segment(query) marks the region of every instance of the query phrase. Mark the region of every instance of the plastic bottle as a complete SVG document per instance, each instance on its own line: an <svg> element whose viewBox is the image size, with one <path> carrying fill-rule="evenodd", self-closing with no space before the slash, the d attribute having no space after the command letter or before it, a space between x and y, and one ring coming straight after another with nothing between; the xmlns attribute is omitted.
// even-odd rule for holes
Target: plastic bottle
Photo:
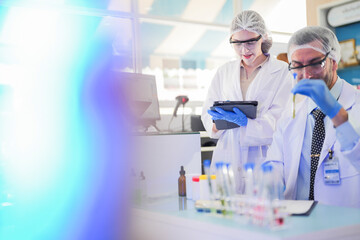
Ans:
<svg viewBox="0 0 360 240"><path fill-rule="evenodd" d="M201 175L199 176L200 194L200 200L210 200L210 194L209 181L207 175Z"/></svg>
<svg viewBox="0 0 360 240"><path fill-rule="evenodd" d="M178 195L182 197L186 197L186 182L185 171L183 166L181 166L181 168L179 172L180 174L180 176L178 180Z"/></svg>
<svg viewBox="0 0 360 240"><path fill-rule="evenodd" d="M186 196L187 200L193 200L193 189L192 191L193 185L192 178L195 176L199 176L199 174L191 174L187 173L186 178Z"/></svg>
<svg viewBox="0 0 360 240"><path fill-rule="evenodd" d="M198 176L194 176L193 178L192 176L192 199L195 201L200 199L200 187L199 178Z"/></svg>

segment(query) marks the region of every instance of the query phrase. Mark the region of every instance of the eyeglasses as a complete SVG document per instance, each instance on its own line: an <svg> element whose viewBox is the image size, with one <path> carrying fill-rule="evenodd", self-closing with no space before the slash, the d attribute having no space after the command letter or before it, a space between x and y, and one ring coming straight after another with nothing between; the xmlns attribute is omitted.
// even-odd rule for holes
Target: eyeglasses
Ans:
<svg viewBox="0 0 360 240"><path fill-rule="evenodd" d="M240 48L242 43L244 47L248 49L253 49L256 45L257 43L261 38L263 36L259 35L258 37L249 39L247 40L241 41L229 39L230 44L231 44L236 48Z"/></svg>
<svg viewBox="0 0 360 240"><path fill-rule="evenodd" d="M291 72L299 74L302 73L303 69L307 67L309 73L316 74L320 73L325 67L326 59L328 56L330 52L326 53L325 57L319 61L305 65L299 65L298 63L294 63L290 62L288 68Z"/></svg>

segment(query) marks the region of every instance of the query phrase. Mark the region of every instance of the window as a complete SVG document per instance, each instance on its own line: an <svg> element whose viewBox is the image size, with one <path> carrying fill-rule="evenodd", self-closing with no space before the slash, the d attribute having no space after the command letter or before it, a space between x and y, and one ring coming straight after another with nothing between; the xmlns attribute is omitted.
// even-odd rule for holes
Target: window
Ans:
<svg viewBox="0 0 360 240"><path fill-rule="evenodd" d="M58 38L58 49L53 51L60 53L67 47L77 48L79 52L90 44L91 34L95 34L103 40L114 68L123 71L156 75L160 105L166 101L173 101L177 95L188 95L190 100L188 106L195 102L200 106L206 95L208 87L215 72L218 67L231 59L236 57L228 42L229 34L229 26L234 15L241 9L253 9L262 14L268 26L273 32L274 45L270 51L273 55L286 51L286 44L292 32L306 25L305 10L305 1L289 0L272 0L266 1L252 0L120 0L91 1L87 0L38 0L30 1L13 0L0 3L4 12L31 11L38 17L26 21L23 14L11 14L16 24L24 24L29 31L36 31L46 39L50 37L43 29L54 33ZM28 42L22 43L24 48L37 44L42 47L41 43L36 43L37 39L28 34L29 38L21 37L19 32L9 36L3 32L7 29L13 29L6 23L2 22L2 34L0 38L1 47L0 72L5 71L4 67L8 62L17 62L20 55L22 59L24 54L18 54L19 40ZM31 47L25 51L32 55L36 48ZM65 36L73 35L72 31L77 32L75 40ZM51 13L40 13L39 9L48 9ZM47 21L43 21L42 15L50 14ZM298 9L294 13L283 9L294 8ZM283 19L291 19L291 25L287 22ZM43 41L46 47L50 41ZM4 20L7 14L1 14ZM34 10L37 6L41 6L38 10ZM45 56L50 51L44 51Z"/></svg>

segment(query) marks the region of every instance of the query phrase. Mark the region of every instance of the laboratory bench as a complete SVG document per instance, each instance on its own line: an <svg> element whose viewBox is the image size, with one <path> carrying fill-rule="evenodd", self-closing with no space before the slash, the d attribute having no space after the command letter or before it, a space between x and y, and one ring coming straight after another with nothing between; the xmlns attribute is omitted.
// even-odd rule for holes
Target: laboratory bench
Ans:
<svg viewBox="0 0 360 240"><path fill-rule="evenodd" d="M131 218L131 239L135 240L146 239L154 239L161 240L165 239L180 240L188 239L227 240L237 239L282 240L289 239L293 240L298 239L335 239L360 239L360 209L352 208L329 206L321 204L317 204L309 216L291 216L286 218L284 227L272 229L253 225L247 222L245 216L229 217L207 213L200 213L195 210L194 201L175 196L161 198L154 200L148 200L144 203L133 206Z"/></svg>

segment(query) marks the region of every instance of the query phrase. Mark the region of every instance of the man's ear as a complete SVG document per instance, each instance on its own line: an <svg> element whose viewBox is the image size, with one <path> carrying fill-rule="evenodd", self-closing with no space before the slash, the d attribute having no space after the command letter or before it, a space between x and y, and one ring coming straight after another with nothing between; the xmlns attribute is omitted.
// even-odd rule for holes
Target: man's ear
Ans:
<svg viewBox="0 0 360 240"><path fill-rule="evenodd" d="M338 64L335 60L331 59L333 63L332 67L332 71L337 71L338 68Z"/></svg>

